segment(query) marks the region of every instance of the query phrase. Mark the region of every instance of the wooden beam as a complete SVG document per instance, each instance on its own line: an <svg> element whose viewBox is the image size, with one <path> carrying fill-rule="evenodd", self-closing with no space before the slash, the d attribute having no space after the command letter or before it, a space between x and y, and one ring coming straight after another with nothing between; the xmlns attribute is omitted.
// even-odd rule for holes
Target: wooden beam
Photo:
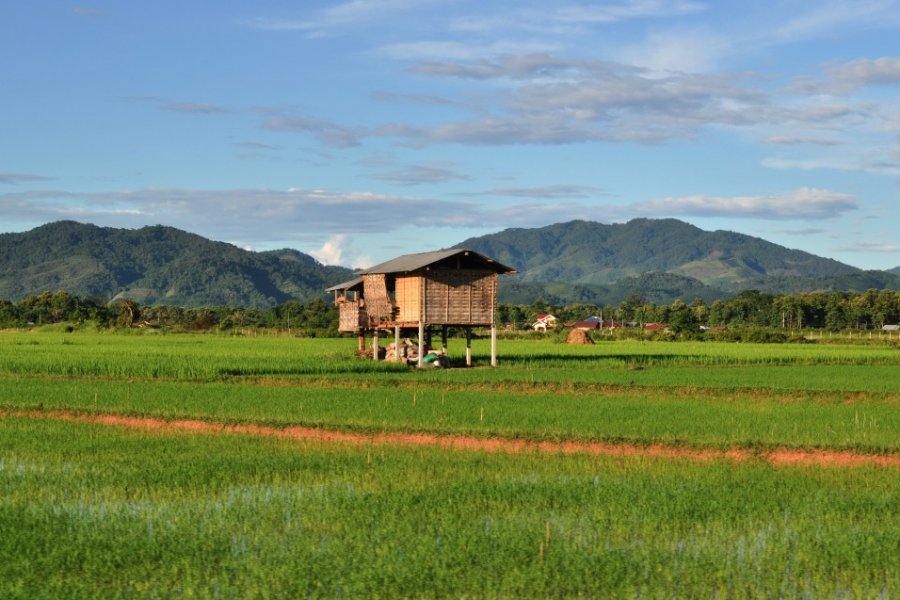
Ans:
<svg viewBox="0 0 900 600"><path fill-rule="evenodd" d="M425 320L427 312L426 302L427 294L427 276L423 275L421 278L420 299L421 297L420 307L420 311L418 327L418 348L417 367L421 369L424 365L425 331Z"/></svg>
<svg viewBox="0 0 900 600"><path fill-rule="evenodd" d="M466 332L466 366L471 368L472 364L472 360L471 340L472 338L471 333L471 327L466 327L465 334Z"/></svg>
<svg viewBox="0 0 900 600"><path fill-rule="evenodd" d="M424 365L424 338L425 334L424 327L424 321L420 320L419 324L418 335L418 350L417 367L421 369Z"/></svg>
<svg viewBox="0 0 900 600"><path fill-rule="evenodd" d="M491 325L491 366L496 368L497 364L497 330L495 325Z"/></svg>

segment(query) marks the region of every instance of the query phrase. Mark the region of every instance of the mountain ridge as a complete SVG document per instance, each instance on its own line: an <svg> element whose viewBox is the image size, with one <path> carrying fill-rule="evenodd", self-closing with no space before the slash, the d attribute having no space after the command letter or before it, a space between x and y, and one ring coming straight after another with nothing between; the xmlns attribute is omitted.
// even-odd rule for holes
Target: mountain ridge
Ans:
<svg viewBox="0 0 900 600"><path fill-rule="evenodd" d="M216 242L176 228L158 225L133 230L104 227L72 221L58 221L38 227L28 232L0 234L0 298L15 300L41 291L61 289L78 295L111 299L125 296L147 304L160 303L190 306L231 305L266 307L292 299L320 298L324 288L352 276L350 269L322 265L312 257L290 249L254 253L224 242Z"/></svg>
<svg viewBox="0 0 900 600"><path fill-rule="evenodd" d="M539 294L543 285L543 299L578 302L594 293L598 298L609 299L636 294L657 302L669 302L677 298L688 300L698 297L706 300L726 297L747 289L756 289L770 293L845 290L860 292L870 288L900 288L900 276L883 271L867 271L800 250L786 248L760 238L724 230L709 232L676 219L649 219L641 218L622 224L607 224L577 220L531 229L514 228L465 240L455 247L470 247L518 270L520 274L501 283L501 300L511 297L521 298L524 290ZM567 293L559 286L563 281L574 287Z"/></svg>
<svg viewBox="0 0 900 600"><path fill-rule="evenodd" d="M635 294L655 303L700 298L708 302L754 288L767 293L844 290L860 292L870 289L900 289L900 266L893 271L867 271L747 235L725 231L709 232L675 219L636 219L623 224L605 224L579 220L530 229L514 228L466 240L453 247L470 247L518 270L518 275L500 278L500 302L527 304L539 299L556 304L578 303L615 304ZM0 234L0 299L17 300L36 292L64 290L80 296L110 299L128 297L145 304L169 304L195 307L217 305L265 307L291 300L322 298L324 288L354 276L352 269L322 265L313 257L290 248L255 253L169 226L156 225L135 229L119 229L60 220L23 233Z"/></svg>

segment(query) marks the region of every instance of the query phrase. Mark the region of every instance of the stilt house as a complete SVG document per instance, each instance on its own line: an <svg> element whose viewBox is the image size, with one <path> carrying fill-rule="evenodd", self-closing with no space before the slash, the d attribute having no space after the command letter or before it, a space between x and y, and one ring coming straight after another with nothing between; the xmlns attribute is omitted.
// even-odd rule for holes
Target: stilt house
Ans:
<svg viewBox="0 0 900 600"><path fill-rule="evenodd" d="M430 328L440 326L442 334L442 347L446 349L447 327L462 327L466 329L467 364L471 364L471 327L490 327L492 333L491 364L496 366L496 329L494 318L497 300L497 275L516 271L479 253L465 249L447 250L405 255L361 271L359 277L329 288L340 308L340 331L357 333L363 345L366 333L373 333L373 358L378 359L377 347L379 331L393 331L397 346L404 329L418 329L419 350L418 359L421 367L426 336L430 336Z"/></svg>

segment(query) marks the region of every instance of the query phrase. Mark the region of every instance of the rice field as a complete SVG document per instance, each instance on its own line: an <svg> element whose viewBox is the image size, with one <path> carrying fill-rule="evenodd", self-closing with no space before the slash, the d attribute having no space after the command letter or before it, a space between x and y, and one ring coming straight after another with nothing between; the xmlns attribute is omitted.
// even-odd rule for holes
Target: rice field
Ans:
<svg viewBox="0 0 900 600"><path fill-rule="evenodd" d="M501 341L499 368L413 370L354 357L355 339L244 338L207 335L131 335L2 331L0 345L0 598L462 597L893 597L900 594L900 468L870 464L776 464L763 458L775 451L900 457L900 350L894 345L768 345L621 341L578 348L541 340ZM669 453L548 453L535 444L514 452L378 442L387 433L551 443L601 443L624 448L669 448ZM59 417L111 415L210 423L206 429L115 426ZM230 424L277 430L299 427L364 436L361 444L254 434L252 428L225 429ZM486 343L476 339L476 365L488 364ZM451 339L451 359L459 361L462 342ZM707 460L695 458L708 449L720 452ZM726 458L740 449L742 460Z"/></svg>

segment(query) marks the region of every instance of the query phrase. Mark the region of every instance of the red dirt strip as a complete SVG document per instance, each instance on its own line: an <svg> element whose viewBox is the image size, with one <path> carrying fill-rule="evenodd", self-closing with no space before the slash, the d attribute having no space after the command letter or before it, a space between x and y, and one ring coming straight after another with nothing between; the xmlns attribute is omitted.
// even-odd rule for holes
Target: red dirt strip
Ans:
<svg viewBox="0 0 900 600"><path fill-rule="evenodd" d="M356 445L376 445L434 447L455 450L494 452L515 454L527 452L572 455L639 456L704 461L725 459L740 462L756 457L775 465L810 465L843 467L874 466L889 468L900 468L900 454L867 454L836 450L801 450L784 448L758 452L742 449L719 450L715 449L694 449L654 444L646 446L597 442L520 440L501 438L480 438L472 436L397 432L373 434L346 432L299 426L290 426L283 428L250 424L230 424L197 420L167 420L149 417L134 417L110 414L102 415L88 415L59 411L0 411L0 416L6 416L99 424L136 429L235 434Z"/></svg>

